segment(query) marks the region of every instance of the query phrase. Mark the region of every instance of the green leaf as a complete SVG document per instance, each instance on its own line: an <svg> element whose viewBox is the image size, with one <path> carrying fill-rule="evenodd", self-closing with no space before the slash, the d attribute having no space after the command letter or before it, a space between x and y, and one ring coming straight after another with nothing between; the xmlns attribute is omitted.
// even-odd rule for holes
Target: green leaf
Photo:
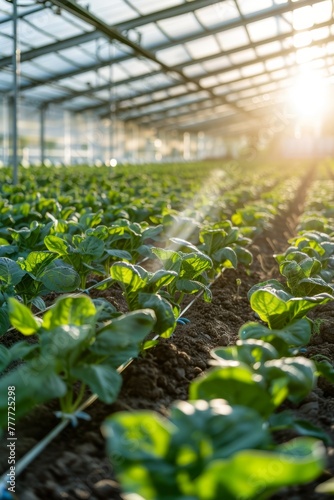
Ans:
<svg viewBox="0 0 334 500"><path fill-rule="evenodd" d="M118 259L122 259L131 261L132 259L132 255L128 252L124 250L111 249L107 249L106 252L109 256L114 257Z"/></svg>
<svg viewBox="0 0 334 500"><path fill-rule="evenodd" d="M74 291L80 286L81 280L79 275L72 266L66 264L62 262L58 261L57 264L45 270L43 274L40 278L40 280L45 287L49 290L59 293L65 293L69 292Z"/></svg>
<svg viewBox="0 0 334 500"><path fill-rule="evenodd" d="M325 464L325 449L320 441L309 438L299 438L279 446L273 451L251 450L243 450L236 454L228 460L212 461L195 482L194 487L197 497L203 500L215 500L219 498L226 500L234 500L238 497L253 500L269 498L275 491L283 487L307 483L317 478L323 471Z"/></svg>
<svg viewBox="0 0 334 500"><path fill-rule="evenodd" d="M247 266L251 265L253 260L253 256L251 252L245 248L242 247L238 245L237 244L234 248L238 261L239 262L244 265Z"/></svg>
<svg viewBox="0 0 334 500"><path fill-rule="evenodd" d="M167 300L163 299L160 295L156 294L152 294L140 292L138 295L138 303L141 308L146 308L151 309L155 312L156 318L156 323L154 327L154 331L158 334L164 338L168 338L173 332L176 326L176 322L172 306Z"/></svg>
<svg viewBox="0 0 334 500"><path fill-rule="evenodd" d="M24 335L31 335L36 333L40 328L41 324L41 320L40 320L34 316L28 307L21 303L15 298L12 297L8 299L8 309L10 321L13 326Z"/></svg>
<svg viewBox="0 0 334 500"><path fill-rule="evenodd" d="M168 270L172 270L178 273L180 271L182 259L181 255L176 251L159 248L154 247L150 249L154 255L156 255L163 264L165 269Z"/></svg>
<svg viewBox="0 0 334 500"><path fill-rule="evenodd" d="M25 271L29 273L35 279L40 277L52 262L56 259L56 255L51 252L30 252L29 254L23 262L21 262L21 265Z"/></svg>
<svg viewBox="0 0 334 500"><path fill-rule="evenodd" d="M285 291L284 287L274 280L259 284L249 291L250 303L252 308L259 316L263 321L268 323L270 328L277 329L283 328L290 323L295 320L306 316L307 312L312 309L317 305L324 304L333 299L333 297L325 293L319 294L312 297L294 297Z"/></svg>
<svg viewBox="0 0 334 500"><path fill-rule="evenodd" d="M158 292L162 287L166 286L176 279L178 275L175 271L165 270L157 270L149 279L147 285L151 288L153 292ZM154 285L153 287L151 286Z"/></svg>
<svg viewBox="0 0 334 500"><path fill-rule="evenodd" d="M0 280L2 280L8 285L15 285L19 283L24 275L25 275L25 271L13 260L6 257L0 257Z"/></svg>
<svg viewBox="0 0 334 500"><path fill-rule="evenodd" d="M148 280L148 275L145 280L145 278L143 278L138 268L141 266L134 266L128 263L122 262L116 262L110 269L110 276L122 286L129 289L132 293L137 291L144 287Z"/></svg>
<svg viewBox="0 0 334 500"><path fill-rule="evenodd" d="M302 419L298 419L291 411L285 411L271 415L269 422L270 427L271 431L283 430L284 429L289 429L293 430L299 434L299 435L313 437L322 440L325 444L327 446L331 445L332 443L331 439L328 434L318 427L314 425L310 422Z"/></svg>
<svg viewBox="0 0 334 500"><path fill-rule="evenodd" d="M96 237L92 236L87 236L78 244L77 248L81 254L86 255L88 255L96 259L100 258L103 254L104 252L105 246L104 242Z"/></svg>
<svg viewBox="0 0 334 500"><path fill-rule="evenodd" d="M46 307L44 300L40 297L34 297L31 302L35 307L41 311L43 311L47 308Z"/></svg>
<svg viewBox="0 0 334 500"><path fill-rule="evenodd" d="M198 292L203 291L205 292L205 300L206 302L210 302L212 298L212 294L210 289L205 285L202 283L198 281L186 279L179 279L176 283L176 289L184 293L190 294L194 294Z"/></svg>
<svg viewBox="0 0 334 500"><path fill-rule="evenodd" d="M0 335L1 335L7 332L7 331L10 327L10 323L8 311L6 304L3 304L1 308L0 306Z"/></svg>
<svg viewBox="0 0 334 500"><path fill-rule="evenodd" d="M241 405L256 409L262 416L268 416L281 401L275 404L267 390L266 390L261 376L254 374L250 367L244 364L232 361L226 362L223 367L216 367L209 370L203 375L191 383L189 391L189 396L190 400L201 399L209 400L217 398L225 399L230 405Z"/></svg>
<svg viewBox="0 0 334 500"><path fill-rule="evenodd" d="M93 365L83 364L83 365L75 367L71 369L71 375L89 386L93 393L97 394L100 400L107 404L111 404L117 399L122 383L122 376L113 368L106 364Z"/></svg>
<svg viewBox="0 0 334 500"><path fill-rule="evenodd" d="M207 256L203 254L197 254L191 253L185 255L182 260L180 275L180 278L190 279L193 280L197 277L201 275L204 271L212 267L212 263L211 259Z"/></svg>
<svg viewBox="0 0 334 500"><path fill-rule="evenodd" d="M111 363L113 367L117 368L122 364L132 358L136 357L139 353L141 344L147 335L151 332L156 320L154 312L149 309L145 309L128 313L117 318L113 319L111 323L100 330L95 341L90 347L90 351L97 355L108 359L108 363Z"/></svg>
<svg viewBox="0 0 334 500"><path fill-rule="evenodd" d="M79 326L87 324L95 324L96 309L92 300L87 295L83 295L76 297L59 297L52 308L45 313L43 317L43 323L42 325L44 329L52 329L59 326L68 325L75 325Z"/></svg>
<svg viewBox="0 0 334 500"><path fill-rule="evenodd" d="M300 319L289 324L284 328L279 330L277 329L270 329L256 322L251 322L247 323L240 328L238 335L242 340L251 339L258 339L273 344L277 349L282 349L282 344L288 347L300 347L308 344L310 340L312 332L312 329L310 321L306 319Z"/></svg>
<svg viewBox="0 0 334 500"><path fill-rule="evenodd" d="M6 369L10 362L11 362L11 358L9 350L4 346L2 345L0 345L0 372L1 372Z"/></svg>
<svg viewBox="0 0 334 500"><path fill-rule="evenodd" d="M309 394L314 386L315 380L315 367L312 361L304 357L301 356L297 357L289 357L266 361L259 369L259 371L270 384L276 379L285 378L287 382L287 386L289 390L288 399L294 403L298 403Z"/></svg>
<svg viewBox="0 0 334 500"><path fill-rule="evenodd" d="M237 267L238 260L236 252L231 248L230 247L226 247L220 249L213 254L212 257L214 260L222 265L227 268L232 268L236 269Z"/></svg>
<svg viewBox="0 0 334 500"><path fill-rule="evenodd" d="M42 357L45 352L49 360L52 358L58 361L58 369L60 365L66 370L80 361L83 352L88 348L92 335L92 331L89 324L77 326L72 324L70 325L63 325L56 327L49 331L41 333L40 340L42 355Z"/></svg>
<svg viewBox="0 0 334 500"><path fill-rule="evenodd" d="M60 376L55 373L54 366L50 363L48 359L39 359L39 360L22 365L3 376L0 380L0 394L6 394L9 386L15 386L16 419L18 419L37 405L55 398L59 398L65 395L67 390L66 385L62 380ZM0 428L7 426L8 406L7 398L2 397L0 400Z"/></svg>
<svg viewBox="0 0 334 500"><path fill-rule="evenodd" d="M268 360L277 358L279 355L276 349L269 343L258 340L251 339L242 341L238 340L235 346L221 347L216 348L211 351L212 356L224 366L224 361L232 361L232 360L241 362L251 366L258 362L262 363Z"/></svg>
<svg viewBox="0 0 334 500"><path fill-rule="evenodd" d="M46 246L50 251L55 253L61 256L65 256L68 255L69 251L69 246L66 242L66 241L59 237L54 235L49 235L44 238L44 242Z"/></svg>

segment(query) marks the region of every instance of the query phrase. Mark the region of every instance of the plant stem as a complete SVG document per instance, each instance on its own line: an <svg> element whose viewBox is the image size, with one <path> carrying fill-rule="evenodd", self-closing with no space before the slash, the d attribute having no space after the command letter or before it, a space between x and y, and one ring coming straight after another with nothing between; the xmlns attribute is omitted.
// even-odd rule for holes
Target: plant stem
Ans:
<svg viewBox="0 0 334 500"><path fill-rule="evenodd" d="M78 395L72 406L72 412L75 412L80 405L81 402L84 396L85 391L86 387L86 384L82 383L81 384L80 389L78 393Z"/></svg>

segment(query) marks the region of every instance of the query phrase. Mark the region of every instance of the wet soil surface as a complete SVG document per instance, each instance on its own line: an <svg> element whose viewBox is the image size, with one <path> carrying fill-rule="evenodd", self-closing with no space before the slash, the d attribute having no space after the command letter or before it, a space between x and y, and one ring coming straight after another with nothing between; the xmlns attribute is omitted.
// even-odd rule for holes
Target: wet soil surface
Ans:
<svg viewBox="0 0 334 500"><path fill-rule="evenodd" d="M288 213L275 219L274 228L266 230L253 244L254 262L250 271L245 269L227 270L212 286L213 298L212 303L205 303L199 298L185 314L192 322L185 326L179 325L171 339L162 340L160 344L132 363L125 371L122 391L116 403L108 406L97 401L87 411L93 419L89 422L83 421L75 428L68 426L38 458L17 479L17 497L21 500L92 500L105 499L112 500L123 499L105 451L105 445L100 430L101 424L107 416L116 411L138 409L151 409L166 414L172 401L187 399L189 383L209 367L210 349L217 346L224 346L236 343L239 328L246 322L255 320L247 298L247 292L255 283L278 276L277 265L272 254L284 251L287 246L287 239L294 236L299 214L302 210L305 191L305 185L300 190ZM320 379L318 385L304 402L298 407L293 407L300 417L309 419L334 437L334 387ZM17 435L17 456L22 455L38 442L58 422L53 413L57 405L41 406L21 422ZM307 355L324 354L334 362L334 306L330 303L317 309L313 317L319 320L319 332L313 336ZM276 500L314 500L328 497L314 492L315 483L300 487L287 489L271 497ZM120 291L109 289L102 294L121 310L125 307ZM334 470L333 448L328 448L328 466L325 474L318 480L319 484L332 475ZM238 288L236 278L242 281Z"/></svg>

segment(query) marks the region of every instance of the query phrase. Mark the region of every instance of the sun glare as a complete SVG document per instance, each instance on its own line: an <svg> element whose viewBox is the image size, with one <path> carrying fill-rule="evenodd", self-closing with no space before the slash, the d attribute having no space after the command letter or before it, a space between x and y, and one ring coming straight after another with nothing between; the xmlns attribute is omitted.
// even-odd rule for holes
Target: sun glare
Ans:
<svg viewBox="0 0 334 500"><path fill-rule="evenodd" d="M312 73L305 73L298 78L293 86L289 90L289 98L288 96L289 103L292 113L296 115L296 118L307 120L321 120L324 116L326 112L327 90L326 80Z"/></svg>

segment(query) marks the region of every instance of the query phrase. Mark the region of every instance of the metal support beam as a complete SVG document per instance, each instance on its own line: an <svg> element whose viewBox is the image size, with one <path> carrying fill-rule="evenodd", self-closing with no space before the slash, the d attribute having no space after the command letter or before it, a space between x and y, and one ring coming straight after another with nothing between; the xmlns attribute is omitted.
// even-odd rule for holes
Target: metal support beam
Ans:
<svg viewBox="0 0 334 500"><path fill-rule="evenodd" d="M45 125L46 111L47 107L43 105L40 109L40 161L42 166L44 165L45 161Z"/></svg>
<svg viewBox="0 0 334 500"><path fill-rule="evenodd" d="M18 96L19 88L18 84L19 58L18 41L17 37L18 33L17 28L18 21L17 14L17 0L13 0L13 52L12 56L13 72L13 86L12 109L12 156L13 178L13 183L15 186L18 182Z"/></svg>

